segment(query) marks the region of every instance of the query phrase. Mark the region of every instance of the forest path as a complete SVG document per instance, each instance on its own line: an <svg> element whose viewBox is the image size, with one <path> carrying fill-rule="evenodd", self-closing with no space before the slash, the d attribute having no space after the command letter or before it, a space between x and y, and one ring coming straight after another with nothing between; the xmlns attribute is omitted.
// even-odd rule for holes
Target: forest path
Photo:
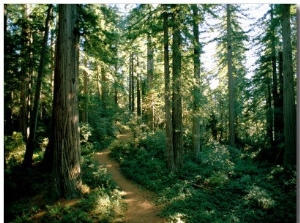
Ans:
<svg viewBox="0 0 300 223"><path fill-rule="evenodd" d="M95 158L99 161L100 165L106 167L108 172L111 176L114 182L120 187L123 192L126 204L127 204L127 209L125 213L125 217L124 222L129 223L162 223L166 221L158 216L160 208L154 205L152 201L155 194L149 191L142 189L135 184L131 181L127 179L121 174L118 163L109 157L110 149L109 147L104 150L100 152L95 154ZM124 134L118 136L118 143L123 143L128 139L128 135Z"/></svg>

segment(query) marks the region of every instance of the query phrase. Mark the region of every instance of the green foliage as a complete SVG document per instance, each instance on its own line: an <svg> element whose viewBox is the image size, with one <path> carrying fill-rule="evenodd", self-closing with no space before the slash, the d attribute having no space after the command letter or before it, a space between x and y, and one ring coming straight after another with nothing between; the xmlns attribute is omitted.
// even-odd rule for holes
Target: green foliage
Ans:
<svg viewBox="0 0 300 223"><path fill-rule="evenodd" d="M18 132L13 132L12 136L5 136L4 139L4 144L5 152L4 150L5 157L5 161L8 166L8 167L12 167L16 166L21 163L25 152L25 148L26 146L23 140L23 138L22 133Z"/></svg>
<svg viewBox="0 0 300 223"><path fill-rule="evenodd" d="M232 147L228 147L213 141L211 141L204 145L201 152L201 161L193 160L192 155L188 154L184 157L184 165L180 172L176 174L168 172L165 166L165 162L163 154L164 142L164 134L158 131L157 133L148 135L140 140L135 144L131 142L126 144L114 144L112 147L112 156L120 162L121 169L126 176L146 188L154 191L159 194L157 202L166 205L161 214L171 222L240 222L294 222L296 218L296 205L295 201L296 197L296 172L291 170L286 170L280 166L272 167L265 164L258 164L253 161L250 156L246 155L242 151Z"/></svg>

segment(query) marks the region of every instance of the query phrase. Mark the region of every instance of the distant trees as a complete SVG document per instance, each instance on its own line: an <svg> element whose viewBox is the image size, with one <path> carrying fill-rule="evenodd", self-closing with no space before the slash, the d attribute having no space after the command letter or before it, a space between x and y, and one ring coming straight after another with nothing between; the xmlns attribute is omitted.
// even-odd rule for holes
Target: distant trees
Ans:
<svg viewBox="0 0 300 223"><path fill-rule="evenodd" d="M53 7L51 3L48 7L44 30L44 36L43 40L41 53L39 63L38 73L37 78L33 104L33 108L30 113L29 138L28 136L28 138L26 146L26 150L24 158L23 165L27 166L31 166L32 162L32 158L35 146L36 140L36 133L40 102L41 93L41 89L43 78L45 67L46 54L48 38L50 18L52 15L52 9Z"/></svg>

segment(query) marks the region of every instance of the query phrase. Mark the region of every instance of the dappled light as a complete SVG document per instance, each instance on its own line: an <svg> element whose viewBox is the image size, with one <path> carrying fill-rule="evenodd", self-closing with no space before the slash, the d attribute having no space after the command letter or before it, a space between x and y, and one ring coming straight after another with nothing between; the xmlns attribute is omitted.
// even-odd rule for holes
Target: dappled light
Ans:
<svg viewBox="0 0 300 223"><path fill-rule="evenodd" d="M288 223L297 221L297 158L296 135L297 43L297 4L100 4L4 4L3 44L4 58L4 99L4 141L4 223L32 222L37 223L82 223L257 223Z"/></svg>

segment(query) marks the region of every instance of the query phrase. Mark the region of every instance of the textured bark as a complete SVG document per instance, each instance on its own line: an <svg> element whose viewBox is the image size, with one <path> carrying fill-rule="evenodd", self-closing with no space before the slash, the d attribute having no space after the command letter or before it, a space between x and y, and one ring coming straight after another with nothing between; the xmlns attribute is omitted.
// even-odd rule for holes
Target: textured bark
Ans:
<svg viewBox="0 0 300 223"><path fill-rule="evenodd" d="M229 145L234 147L235 143L235 116L234 97L234 78L232 68L232 54L231 35L231 8L229 4L227 4L227 52L228 72L228 76L229 96Z"/></svg>
<svg viewBox="0 0 300 223"><path fill-rule="evenodd" d="M193 140L193 150L195 158L199 158L200 146L200 120L198 112L199 112L200 102L200 52L199 31L199 19L198 8L196 4L192 4L193 18L193 27L194 43L193 41L194 49L194 76L195 82L193 96L193 126L192 130Z"/></svg>
<svg viewBox="0 0 300 223"><path fill-rule="evenodd" d="M173 81L172 104L172 115L173 137L173 141L174 159L175 169L176 171L180 169L183 163L183 135L182 112L182 98L181 94L182 90L181 91L182 86L181 73L181 33L180 29L181 25L180 19L181 7L180 5L171 5L174 9L173 14L173 19L172 34L173 38L172 51L172 61Z"/></svg>
<svg viewBox="0 0 300 223"><path fill-rule="evenodd" d="M50 18L52 14L52 5L51 3L48 7L46 20L45 23L45 31L43 40L43 44L41 53L40 58L38 73L36 85L36 89L34 99L34 103L33 108L30 114L30 131L28 139L26 146L26 150L23 162L24 167L25 166L31 166L32 162L32 158L34 150L35 144L35 136L38 118L39 110L40 95L43 77L44 75L45 61L45 57L46 53L48 36L49 28L49 24Z"/></svg>
<svg viewBox="0 0 300 223"><path fill-rule="evenodd" d="M52 145L54 149L53 178L52 184L53 191L53 195L57 197L73 198L78 196L80 191L81 183L80 156L79 131L78 104L77 94L78 92L78 71L79 49L78 44L79 40L79 36L75 34L77 19L77 6L72 4L66 5L59 5L59 23L57 44L56 53L56 60L54 84L54 94L52 118L53 118L53 141Z"/></svg>
<svg viewBox="0 0 300 223"><path fill-rule="evenodd" d="M166 154L167 168L172 171L175 169L174 162L173 140L172 132L172 126L171 105L171 84L169 68L169 42L168 40L169 36L168 31L169 27L168 22L168 9L167 5L164 5L163 21L164 39L164 68L165 90L165 110L166 132Z"/></svg>
<svg viewBox="0 0 300 223"><path fill-rule="evenodd" d="M293 76L294 76L292 65L293 64L292 59L291 33L290 26L290 4L284 4L281 6L282 12L282 29L283 51L283 105L284 127L285 144L284 165L287 166L291 166L296 165L296 115L294 86L294 80Z"/></svg>

